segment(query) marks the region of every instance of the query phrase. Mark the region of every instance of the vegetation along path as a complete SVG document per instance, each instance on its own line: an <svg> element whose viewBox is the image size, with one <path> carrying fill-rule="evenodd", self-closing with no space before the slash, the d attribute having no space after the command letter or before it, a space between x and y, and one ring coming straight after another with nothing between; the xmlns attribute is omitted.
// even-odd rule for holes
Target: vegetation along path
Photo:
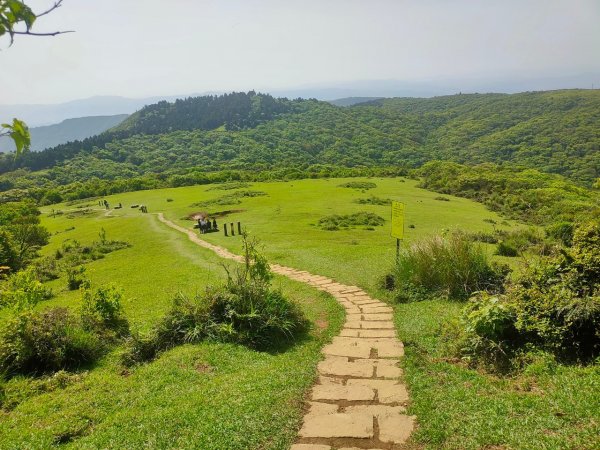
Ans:
<svg viewBox="0 0 600 450"><path fill-rule="evenodd" d="M405 407L408 397L406 387L399 380L402 373L397 361L404 353L403 344L397 339L392 319L393 309L381 301L371 298L358 287L343 285L325 277L274 264L270 266L273 272L310 285L333 295L346 308L346 323L339 336L323 349L325 357L318 365L319 378L311 393L306 415L296 443L291 450L320 450L362 448L369 449L397 449L408 439L414 426L415 418L405 414ZM158 213L159 220L170 227L188 235L191 241L214 252L221 257L242 262L242 257L200 239L194 231L180 226L164 218L163 213Z"/></svg>

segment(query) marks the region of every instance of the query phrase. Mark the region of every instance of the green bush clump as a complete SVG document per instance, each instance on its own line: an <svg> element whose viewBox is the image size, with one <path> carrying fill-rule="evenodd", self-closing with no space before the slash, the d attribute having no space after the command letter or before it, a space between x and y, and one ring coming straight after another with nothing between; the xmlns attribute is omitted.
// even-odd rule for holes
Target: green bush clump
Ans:
<svg viewBox="0 0 600 450"><path fill-rule="evenodd" d="M498 243L498 238L495 234L483 232L474 232L472 233L468 233L468 236L474 241L486 243L490 244L494 244Z"/></svg>
<svg viewBox="0 0 600 450"><path fill-rule="evenodd" d="M193 343L205 340L236 343L259 349L275 348L292 340L306 329L307 322L298 306L286 298L281 291L272 289L271 282L272 274L265 258L257 252L256 243L243 234L243 240L245 263L232 272L227 271L227 281L224 286L210 287L202 294L197 294L193 298L179 293L174 299L171 309L148 335L133 334L129 340L127 350L123 356L124 365L131 365L153 359L162 351L184 343Z"/></svg>
<svg viewBox="0 0 600 450"><path fill-rule="evenodd" d="M355 200L355 203L361 204L378 205L390 205L392 201L391 199L387 198L382 198L375 196L371 196L369 197L363 198L359 198Z"/></svg>
<svg viewBox="0 0 600 450"><path fill-rule="evenodd" d="M574 223L570 222L562 221L563 222L558 222L548 225L545 229L546 235L547 237L561 242L566 246L571 246L575 227Z"/></svg>
<svg viewBox="0 0 600 450"><path fill-rule="evenodd" d="M339 185L339 187L356 189L363 190L367 190L378 187L375 183L371 182L352 181L350 182L344 183Z"/></svg>
<svg viewBox="0 0 600 450"><path fill-rule="evenodd" d="M81 322L85 330L90 330L104 337L122 337L129 334L129 324L122 308L122 302L124 298L123 290L113 285L98 288L94 291L90 290L89 282L85 282L82 292Z"/></svg>
<svg viewBox="0 0 600 450"><path fill-rule="evenodd" d="M321 228L328 231L335 231L341 229L345 229L354 228L360 226L364 226L370 229L375 226L381 226L385 223L385 219L373 213L367 212L360 212L348 215L332 215L324 217L319 220L318 225Z"/></svg>
<svg viewBox="0 0 600 450"><path fill-rule="evenodd" d="M43 311L35 311L34 307L44 298L38 286L35 290L27 288L30 284L40 283L36 279L22 278L20 286L13 288L14 293L10 313L0 328L0 378L12 376L16 374L38 374L66 369L76 369L93 362L104 353L115 339L128 333L128 324L121 310L120 302L122 295L116 288L101 288L92 293L87 283L82 290L83 304L80 315L73 314L67 308L55 308Z"/></svg>
<svg viewBox="0 0 600 450"><path fill-rule="evenodd" d="M241 203L241 199L246 198L250 198L269 195L265 192L261 191L241 190L230 193L217 198L200 202L194 203L189 206L194 207L203 207L217 205L232 205Z"/></svg>
<svg viewBox="0 0 600 450"><path fill-rule="evenodd" d="M600 356L600 223L596 222L579 226L574 232L572 247L568 252L563 250L529 265L519 278L508 286L505 295L491 296L481 295L473 298L465 313L461 352L476 362L481 362L495 366L514 366L519 354L534 349L552 354L557 358L568 361L586 362Z"/></svg>
<svg viewBox="0 0 600 450"><path fill-rule="evenodd" d="M504 256L509 257L515 257L519 255L519 250L512 245L513 244L506 242L502 241L497 244L495 252L496 255Z"/></svg>
<svg viewBox="0 0 600 450"><path fill-rule="evenodd" d="M53 296L51 289L45 287L37 278L32 269L27 269L12 274L8 278L0 290L0 308L8 307L17 310L22 310L28 308L32 308L41 301L51 298Z"/></svg>
<svg viewBox="0 0 600 450"><path fill-rule="evenodd" d="M392 274L396 288L396 297L398 301L408 301L422 298L428 295L438 295L458 299L466 299L473 293L477 291L486 291L495 292L501 290L502 284L508 272L508 268L490 263L484 250L481 246L475 243L464 233L454 232L449 237L433 236L422 240L413 244L401 252L393 269Z"/></svg>
<svg viewBox="0 0 600 450"><path fill-rule="evenodd" d="M82 328L78 321L77 317L72 315L66 308L55 308L42 312L34 312L30 310L21 311L5 323L0 332L0 373L7 376L19 373L32 373L36 374L63 369L74 369L93 361L104 351L104 344L97 335Z"/></svg>

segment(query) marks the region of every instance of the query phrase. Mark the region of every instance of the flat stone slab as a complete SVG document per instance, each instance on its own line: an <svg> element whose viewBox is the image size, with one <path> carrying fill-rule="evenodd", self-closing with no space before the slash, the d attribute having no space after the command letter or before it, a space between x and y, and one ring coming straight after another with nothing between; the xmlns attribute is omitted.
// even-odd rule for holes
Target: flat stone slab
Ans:
<svg viewBox="0 0 600 450"><path fill-rule="evenodd" d="M373 314L369 314L363 313L362 315L361 313L362 319L362 320L371 321L392 321L393 319L393 314L389 313L379 314L375 313Z"/></svg>
<svg viewBox="0 0 600 450"><path fill-rule="evenodd" d="M342 356L357 358L369 358L371 351L371 347L363 345L359 346L345 343L335 343L327 345L323 348L323 353L327 355Z"/></svg>
<svg viewBox="0 0 600 450"><path fill-rule="evenodd" d="M360 330L358 329L344 329L340 332L339 336L348 337L359 337L359 334Z"/></svg>
<svg viewBox="0 0 600 450"><path fill-rule="evenodd" d="M336 414L338 411L338 405L334 404L317 402L308 402L309 406L309 413L307 414L314 415L321 415Z"/></svg>
<svg viewBox="0 0 600 450"><path fill-rule="evenodd" d="M395 329L362 329L357 333L360 333L360 337L368 337L389 338L396 338L396 333ZM344 333L339 335L344 336Z"/></svg>
<svg viewBox="0 0 600 450"><path fill-rule="evenodd" d="M345 413L362 413L369 414L380 419L383 417L392 417L402 415L404 415L406 411L405 407L401 406L372 405L356 405L354 406L349 406L345 408Z"/></svg>
<svg viewBox="0 0 600 450"><path fill-rule="evenodd" d="M321 361L318 366L318 371L322 374L326 374L340 376L346 376L363 377L367 378L372 376L375 365L375 360L361 359L350 362L347 357L331 356L327 356L325 360Z"/></svg>
<svg viewBox="0 0 600 450"><path fill-rule="evenodd" d="M376 389L378 393L378 401L383 404L396 403L404 403L408 401L408 393L404 384L399 384L394 380L384 380L362 379L351 379L347 381L347 387L366 387Z"/></svg>
<svg viewBox="0 0 600 450"><path fill-rule="evenodd" d="M397 378L403 375L402 369L397 366L397 361L393 360L388 360L382 359L384 360L376 360L376 376L383 378Z"/></svg>
<svg viewBox="0 0 600 450"><path fill-rule="evenodd" d="M311 396L313 401L324 400L337 401L341 400L354 401L367 401L375 399L375 391L370 387L362 385L351 386L329 385L314 385Z"/></svg>
<svg viewBox="0 0 600 450"><path fill-rule="evenodd" d="M373 423L373 415L362 413L335 413L337 414L319 415L314 415L310 414L305 417L303 425L299 433L299 437L310 438L372 438L374 434Z"/></svg>
<svg viewBox="0 0 600 450"><path fill-rule="evenodd" d="M399 415L397 416L393 416L383 417L378 419L379 427L379 437L381 441L388 442L392 442L396 444L400 444L406 442L410 436L414 428L415 419L414 416Z"/></svg>
<svg viewBox="0 0 600 450"><path fill-rule="evenodd" d="M360 325L361 323L361 328L366 329L390 329L395 330L395 327L392 321L371 321L361 320Z"/></svg>

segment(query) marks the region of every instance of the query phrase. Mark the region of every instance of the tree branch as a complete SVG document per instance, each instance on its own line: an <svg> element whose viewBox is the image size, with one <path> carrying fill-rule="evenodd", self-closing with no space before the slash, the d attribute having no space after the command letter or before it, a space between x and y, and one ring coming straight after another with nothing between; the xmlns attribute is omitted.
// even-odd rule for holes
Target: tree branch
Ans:
<svg viewBox="0 0 600 450"><path fill-rule="evenodd" d="M45 33L40 33L28 31L13 31L12 34L17 35L41 36L55 36L60 34L71 33L76 32L73 30L70 30L66 31L60 31Z"/></svg>
<svg viewBox="0 0 600 450"><path fill-rule="evenodd" d="M60 7L62 3L63 0L59 0L55 2L55 3L51 8L44 12L37 14L36 13L36 18L38 18L47 14Z"/></svg>

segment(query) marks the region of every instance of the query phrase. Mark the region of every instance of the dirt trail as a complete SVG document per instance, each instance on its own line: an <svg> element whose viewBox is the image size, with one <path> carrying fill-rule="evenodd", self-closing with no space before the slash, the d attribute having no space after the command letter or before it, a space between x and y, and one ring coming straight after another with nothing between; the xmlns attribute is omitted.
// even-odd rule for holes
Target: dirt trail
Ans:
<svg viewBox="0 0 600 450"><path fill-rule="evenodd" d="M400 380L402 373L397 361L405 354L403 344L397 339L393 322L393 309L386 304L370 297L361 288L341 284L325 277L275 264L271 264L273 272L310 285L334 296L346 309L346 322L339 336L323 348L324 359L318 365L319 377L309 396L308 407L297 440L290 450L308 450L401 449L413 430L415 417L406 415L405 407L408 400L408 394L405 386ZM243 258L223 248L204 241L192 230L180 226L164 218L163 213L158 213L159 220L174 229L188 235L189 239L198 245L213 251L221 257L243 263Z"/></svg>

